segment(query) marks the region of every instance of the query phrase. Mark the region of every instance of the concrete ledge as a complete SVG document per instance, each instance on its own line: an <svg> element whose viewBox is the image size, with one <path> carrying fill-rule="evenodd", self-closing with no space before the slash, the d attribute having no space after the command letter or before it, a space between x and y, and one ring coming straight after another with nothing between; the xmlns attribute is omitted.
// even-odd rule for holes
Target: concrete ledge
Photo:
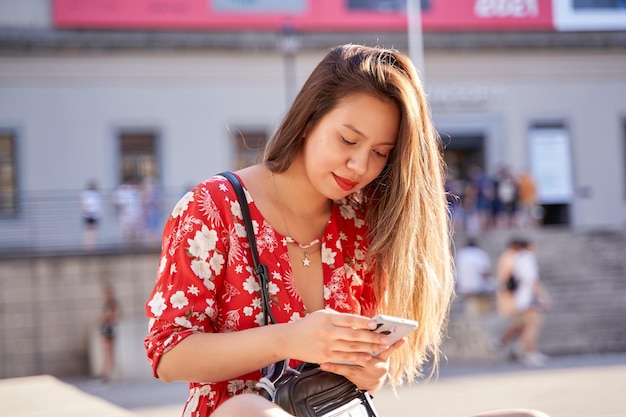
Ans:
<svg viewBox="0 0 626 417"><path fill-rule="evenodd" d="M136 417L137 415L99 398L85 393L76 388L49 375L42 375L33 377L13 378L0 380L0 416L25 417Z"/></svg>

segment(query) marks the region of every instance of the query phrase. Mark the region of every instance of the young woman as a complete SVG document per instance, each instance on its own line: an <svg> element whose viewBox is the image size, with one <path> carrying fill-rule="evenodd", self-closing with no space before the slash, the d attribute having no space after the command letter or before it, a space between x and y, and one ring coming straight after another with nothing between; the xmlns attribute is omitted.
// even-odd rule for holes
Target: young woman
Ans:
<svg viewBox="0 0 626 417"><path fill-rule="evenodd" d="M388 49L349 45L333 48L314 69L267 147L263 163L235 172L245 187L261 261L270 267L272 310L279 325L263 326L260 287L253 275L248 245L235 192L227 180L217 175L200 184L177 204L164 230L163 251L156 284L146 308L152 326L145 345L156 376L166 381L190 381L190 393L184 416L287 416L285 412L255 393L260 369L282 359L320 363L321 369L343 375L362 389L376 392L387 380L394 385L414 380L427 358L437 363L439 345L453 291L447 209L440 144L416 70L407 57ZM387 336L368 331L376 326L370 318L378 312L418 320L420 328L407 338L389 346ZM375 358L369 353L382 348L383 352Z"/></svg>

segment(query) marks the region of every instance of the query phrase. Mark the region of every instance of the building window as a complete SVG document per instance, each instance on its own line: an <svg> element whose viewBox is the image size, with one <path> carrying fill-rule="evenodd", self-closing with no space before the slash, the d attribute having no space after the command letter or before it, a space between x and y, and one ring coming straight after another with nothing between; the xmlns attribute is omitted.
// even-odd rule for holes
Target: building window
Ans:
<svg viewBox="0 0 626 417"><path fill-rule="evenodd" d="M0 215L12 215L17 213L17 197L15 156L15 133L8 131L0 131Z"/></svg>
<svg viewBox="0 0 626 417"><path fill-rule="evenodd" d="M152 132L121 132L118 137L120 167L119 178L120 182L130 178L138 182L146 178L159 178L159 170L157 150L157 135Z"/></svg>
<svg viewBox="0 0 626 417"><path fill-rule="evenodd" d="M240 169L261 162L264 149L268 139L267 133L263 130L238 130L235 138L237 146L236 165L236 169Z"/></svg>

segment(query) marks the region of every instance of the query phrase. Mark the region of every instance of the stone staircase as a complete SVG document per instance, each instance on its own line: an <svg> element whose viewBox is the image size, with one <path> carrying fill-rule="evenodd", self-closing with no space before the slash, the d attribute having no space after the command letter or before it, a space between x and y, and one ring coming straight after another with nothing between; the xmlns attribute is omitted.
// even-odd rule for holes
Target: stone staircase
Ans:
<svg viewBox="0 0 626 417"><path fill-rule="evenodd" d="M499 255L513 236L525 236L535 244L543 283L553 299L552 309L544 316L544 326L539 343L542 351L553 356L576 354L626 352L626 230L597 231L573 231L561 228L545 228L531 231L498 230L485 233L480 239L480 246L489 253L495 267ZM492 342L506 326L506 320L499 317L492 308L477 315L469 316L463 307L463 300L457 299L453 305L449 329L449 338L442 350L449 359L469 360L484 359L493 359ZM456 248L462 248L466 237L460 233L454 237Z"/></svg>

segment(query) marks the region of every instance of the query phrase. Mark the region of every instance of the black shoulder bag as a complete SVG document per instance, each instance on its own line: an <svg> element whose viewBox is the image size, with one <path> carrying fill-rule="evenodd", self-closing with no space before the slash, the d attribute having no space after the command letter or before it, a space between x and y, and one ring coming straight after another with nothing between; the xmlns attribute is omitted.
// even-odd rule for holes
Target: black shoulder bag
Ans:
<svg viewBox="0 0 626 417"><path fill-rule="evenodd" d="M321 370L317 364L307 363L302 363L295 369L288 367L288 359L273 364L261 370L262 377L257 386L260 390L260 394L296 417L378 417L374 407L369 393L360 390L351 382L343 376ZM238 198L254 264L254 272L260 282L265 325L276 323L271 308L267 285L269 281L269 275L267 267L260 262L256 245L254 231L251 221L247 200L242 187L237 177L232 172L224 172L220 174L231 182Z"/></svg>

